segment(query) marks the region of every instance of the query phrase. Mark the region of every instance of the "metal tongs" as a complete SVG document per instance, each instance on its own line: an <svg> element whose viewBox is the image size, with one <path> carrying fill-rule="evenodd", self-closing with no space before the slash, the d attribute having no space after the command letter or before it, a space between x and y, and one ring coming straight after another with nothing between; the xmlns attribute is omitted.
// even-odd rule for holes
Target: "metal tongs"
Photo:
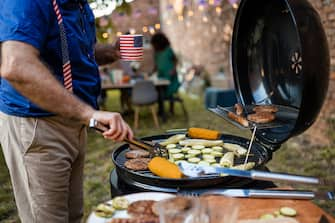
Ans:
<svg viewBox="0 0 335 223"><path fill-rule="evenodd" d="M219 175L223 174L240 177L247 178L255 180L278 181L284 181L301 183L310 184L319 184L319 179L312 177L294 175L279 173L274 173L261 171L251 170L252 171L233 169L229 168L217 167L201 165L191 164L182 160L180 163L178 163L179 168L185 176L192 177L204 177L207 175Z"/></svg>
<svg viewBox="0 0 335 223"><path fill-rule="evenodd" d="M146 150L149 152L151 157L156 157L156 156L168 158L168 153L166 149L164 147L157 143L145 142L139 139L133 138L134 139L129 139L125 138L124 141L130 144ZM109 128L96 120L92 118L91 117L89 124L89 128L95 129L96 130L100 132L103 132L108 131Z"/></svg>

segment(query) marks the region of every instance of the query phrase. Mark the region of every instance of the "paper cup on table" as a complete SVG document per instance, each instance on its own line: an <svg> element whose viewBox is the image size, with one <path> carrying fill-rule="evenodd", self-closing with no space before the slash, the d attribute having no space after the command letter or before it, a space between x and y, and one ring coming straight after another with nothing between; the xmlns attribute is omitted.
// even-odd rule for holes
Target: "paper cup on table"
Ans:
<svg viewBox="0 0 335 223"><path fill-rule="evenodd" d="M118 38L120 38L120 50L121 60L126 61L139 61L143 60L143 35L133 34L135 35L122 35Z"/></svg>

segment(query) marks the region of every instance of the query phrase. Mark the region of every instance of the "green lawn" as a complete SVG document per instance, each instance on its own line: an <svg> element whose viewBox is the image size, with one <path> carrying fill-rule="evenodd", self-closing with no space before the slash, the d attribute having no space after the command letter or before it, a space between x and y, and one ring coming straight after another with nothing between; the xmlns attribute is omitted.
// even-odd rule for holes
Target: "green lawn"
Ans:
<svg viewBox="0 0 335 223"><path fill-rule="evenodd" d="M298 146L293 142L288 142L282 146L282 148L274 154L273 160L269 162L267 166L273 171L280 171L299 174L304 174L317 176L328 181L335 182L334 170L335 168L335 148L309 148L307 149L302 146ZM89 133L88 147L86 159L84 188L85 194L85 219L94 206L101 202L110 198L109 178L109 174L113 166L111 159L111 153L117 144L105 140L98 134L94 132ZM184 128L191 126L201 127L215 129L228 133L236 134L244 136L249 136L250 132L242 132L213 114L205 110L202 100L184 97L186 106L188 110L190 119L187 123L178 104L176 106L176 114L168 119L167 123L161 123L161 129L155 129L150 112L144 110L140 114L140 129L134 133L138 136L143 136L164 133L167 129ZM7 170L3 158L2 153L0 153L0 222L8 223L15 222L19 222L16 211ZM119 111L118 96L118 92L110 92L108 97L107 110ZM335 216L335 207L328 202L314 201L331 214ZM321 186L320 189L330 190L331 186ZM132 125L133 121L131 117L125 119ZM300 186L292 185L296 187Z"/></svg>

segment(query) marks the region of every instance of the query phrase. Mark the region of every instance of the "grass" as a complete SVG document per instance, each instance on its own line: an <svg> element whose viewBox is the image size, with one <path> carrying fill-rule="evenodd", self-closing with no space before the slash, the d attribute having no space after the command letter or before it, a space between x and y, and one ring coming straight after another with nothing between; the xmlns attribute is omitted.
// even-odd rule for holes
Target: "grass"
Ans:
<svg viewBox="0 0 335 223"><path fill-rule="evenodd" d="M113 164L111 160L111 154L113 150L118 144L103 139L100 135L90 131L88 139L88 147L86 155L85 174L84 186L85 200L84 208L85 212L85 220L95 205L101 202L110 199L109 173L113 168ZM331 182L335 182L334 170L335 168L335 152L334 148L304 148L303 145L297 145L293 140L283 145L281 149L275 153L273 159L266 165L273 171L280 171L299 174L314 175ZM250 134L247 130L243 132L213 114L205 110L202 100L184 97L186 106L189 113L189 122L186 121L178 104L176 106L176 114L168 119L167 123L160 123L162 128L158 129L153 128L154 124L149 110L143 109L140 114L140 128L135 133L138 137L164 133L167 129L184 128L194 126L215 129L227 133L235 134L249 138ZM8 172L3 159L2 153L0 153L0 222L6 223L19 222L11 189ZM112 111L119 111L120 107L118 97L118 92L109 92L107 107L106 109ZM335 216L335 207L329 202L314 201L321 207L329 213ZM334 189L330 185L320 187L320 189L330 190ZM126 119L131 125L133 122L132 117L126 117ZM281 186L287 186L300 187L296 185L285 185L281 184ZM333 124L332 132L335 132L335 128ZM334 143L335 141L335 134L333 133Z"/></svg>

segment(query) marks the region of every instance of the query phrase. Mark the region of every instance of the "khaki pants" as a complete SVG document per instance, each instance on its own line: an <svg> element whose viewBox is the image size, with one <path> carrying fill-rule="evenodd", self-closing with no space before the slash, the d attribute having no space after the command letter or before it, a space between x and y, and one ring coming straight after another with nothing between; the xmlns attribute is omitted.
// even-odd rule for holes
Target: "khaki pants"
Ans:
<svg viewBox="0 0 335 223"><path fill-rule="evenodd" d="M23 223L80 223L83 213L83 189L82 191L84 158L87 134L85 126L75 122L58 117L38 118L26 118L10 116L0 112L0 140L5 158L10 174L17 206L20 218Z"/></svg>

